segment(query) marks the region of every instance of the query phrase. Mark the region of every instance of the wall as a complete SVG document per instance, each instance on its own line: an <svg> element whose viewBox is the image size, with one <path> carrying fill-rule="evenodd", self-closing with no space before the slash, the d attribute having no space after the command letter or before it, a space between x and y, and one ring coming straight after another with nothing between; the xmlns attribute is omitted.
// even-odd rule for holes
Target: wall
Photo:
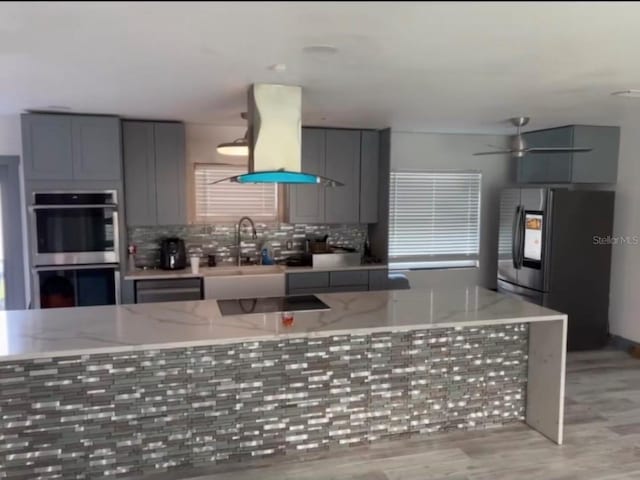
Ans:
<svg viewBox="0 0 640 480"><path fill-rule="evenodd" d="M17 114L13 115L0 115L0 155L16 155L22 158L22 144L20 115ZM26 206L24 203L24 184L23 165L21 160L19 166L19 180L21 204L18 207L21 213L21 227L23 243L24 246L28 245L27 228ZM25 271L24 280L26 297L25 300L25 305L29 305L30 295L30 276L28 268L28 249L23 247L23 263Z"/></svg>
<svg viewBox="0 0 640 480"><path fill-rule="evenodd" d="M409 278L413 287L440 285L444 286L453 285L477 284L494 289L496 282L499 206L499 196L502 189L510 185L515 177L515 163L507 155L485 156L480 157L472 156L474 152L491 150L488 145L506 146L508 137L491 135L422 133L391 131L391 170L473 170L482 172L480 257L479 268L472 268L438 271L414 271L409 273Z"/></svg>
<svg viewBox="0 0 640 480"><path fill-rule="evenodd" d="M614 237L626 237L631 240L631 244L617 244L612 246L612 258L610 306L610 330L612 334L620 336L640 344L640 242L640 169L640 113L628 113L621 123L621 140L619 160L618 182L616 186L616 202L614 220Z"/></svg>
<svg viewBox="0 0 640 480"><path fill-rule="evenodd" d="M0 155L21 155L22 149L20 119L19 115L2 115L0 118Z"/></svg>

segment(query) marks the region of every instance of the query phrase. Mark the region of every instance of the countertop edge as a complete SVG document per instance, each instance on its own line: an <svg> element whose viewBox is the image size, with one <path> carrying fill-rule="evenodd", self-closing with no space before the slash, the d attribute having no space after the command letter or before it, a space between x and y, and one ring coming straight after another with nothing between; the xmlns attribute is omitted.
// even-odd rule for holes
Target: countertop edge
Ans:
<svg viewBox="0 0 640 480"><path fill-rule="evenodd" d="M178 271L167 271L155 269L149 270L142 270L134 272L126 271L121 275L123 280L167 279L182 278L204 278L210 276L225 276L224 272L217 272L208 276L207 268L214 269L218 267L202 267L198 273L192 273L189 269ZM390 268L387 264L363 264L365 265L353 266L319 267L295 267L281 266L282 274L323 272L342 271L375 270L382 270ZM231 269L236 267L231 266L227 267L219 267L222 268L227 268Z"/></svg>
<svg viewBox="0 0 640 480"><path fill-rule="evenodd" d="M149 350L166 350L170 349L234 344L238 343L305 338L311 338L352 335L365 335L375 333L390 333L417 330L431 330L441 328L460 328L523 323L533 323L549 321L568 321L568 315L559 313L555 314L515 318L490 319L460 322L442 322L431 324L422 324L361 328L355 328L347 330L334 330L307 332L268 334L258 336L215 339L194 340L154 344L127 345L66 350L50 352L41 352L0 356L0 364L8 362L74 356L86 356L100 354L121 354Z"/></svg>

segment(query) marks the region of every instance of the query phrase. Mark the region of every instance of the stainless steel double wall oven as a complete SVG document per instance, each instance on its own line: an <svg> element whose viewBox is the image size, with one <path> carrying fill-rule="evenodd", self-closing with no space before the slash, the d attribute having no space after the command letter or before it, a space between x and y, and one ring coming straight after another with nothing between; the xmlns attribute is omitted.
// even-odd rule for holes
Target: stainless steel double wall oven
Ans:
<svg viewBox="0 0 640 480"><path fill-rule="evenodd" d="M51 191L33 192L32 203L29 208L32 237L31 247L34 281L34 306L42 308L115 304L119 302L119 256L118 199L116 190L98 191Z"/></svg>

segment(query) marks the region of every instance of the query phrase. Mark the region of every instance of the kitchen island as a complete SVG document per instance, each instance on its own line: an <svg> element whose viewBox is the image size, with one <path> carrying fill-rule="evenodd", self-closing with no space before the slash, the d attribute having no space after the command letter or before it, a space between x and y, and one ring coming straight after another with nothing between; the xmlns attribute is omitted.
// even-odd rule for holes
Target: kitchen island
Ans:
<svg viewBox="0 0 640 480"><path fill-rule="evenodd" d="M0 478L96 478L104 475L135 476L171 470L177 474L190 468L272 455L311 452L405 436L490 427L523 421L558 444L562 443L566 315L475 287L456 290L415 290L317 295L331 310L295 312L292 319L279 313L223 316L214 300L1 313L0 326L4 343L0 343Z"/></svg>

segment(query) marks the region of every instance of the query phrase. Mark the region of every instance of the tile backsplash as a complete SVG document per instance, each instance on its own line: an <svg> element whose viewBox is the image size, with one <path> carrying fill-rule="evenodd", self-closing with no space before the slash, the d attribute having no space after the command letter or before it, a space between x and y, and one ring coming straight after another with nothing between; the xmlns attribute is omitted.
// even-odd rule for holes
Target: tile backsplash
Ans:
<svg viewBox="0 0 640 480"><path fill-rule="evenodd" d="M159 263L159 242L164 237L178 237L184 240L188 256L195 254L201 257L201 263L206 263L206 257L214 253L218 264L234 264L236 252L235 224L204 225L191 225L152 227L130 227L128 231L128 243L137 246L136 267L157 267ZM269 242L272 248L274 259L278 262L286 257L303 251L306 235L329 235L329 244L339 246L350 247L362 251L367 234L367 225L352 224L348 225L302 224L256 224L257 240L252 239L250 229L247 225L243 225L242 240L242 256L257 261L262 246Z"/></svg>

